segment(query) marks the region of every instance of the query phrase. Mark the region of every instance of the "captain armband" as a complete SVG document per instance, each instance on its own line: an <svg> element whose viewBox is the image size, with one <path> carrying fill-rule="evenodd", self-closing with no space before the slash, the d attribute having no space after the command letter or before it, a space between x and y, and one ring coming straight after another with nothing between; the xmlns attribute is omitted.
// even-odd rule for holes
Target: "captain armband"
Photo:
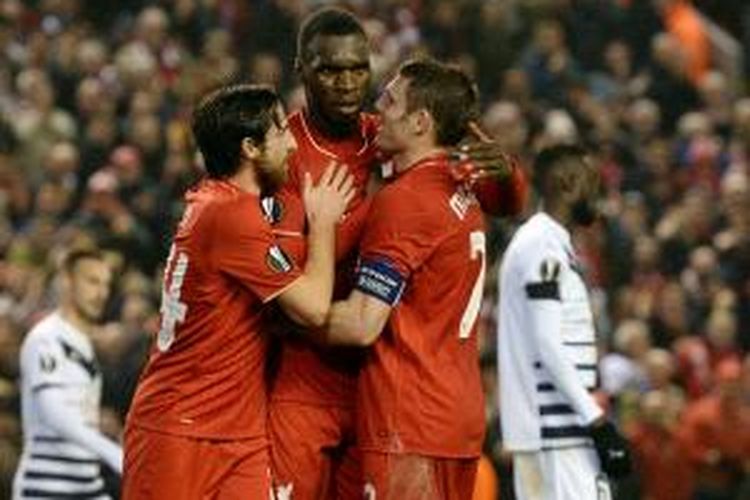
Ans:
<svg viewBox="0 0 750 500"><path fill-rule="evenodd" d="M382 257L375 257L362 260L357 267L355 288L386 303L388 305L392 307L397 304L405 287L406 280L396 268L389 260Z"/></svg>

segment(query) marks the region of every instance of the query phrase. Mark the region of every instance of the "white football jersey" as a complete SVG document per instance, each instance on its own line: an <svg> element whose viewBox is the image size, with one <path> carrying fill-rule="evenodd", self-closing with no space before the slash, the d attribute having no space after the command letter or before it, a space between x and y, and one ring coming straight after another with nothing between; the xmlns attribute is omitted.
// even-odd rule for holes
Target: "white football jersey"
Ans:
<svg viewBox="0 0 750 500"><path fill-rule="evenodd" d="M44 391L55 391L68 415L79 419L78 423L98 432L102 383L102 377L90 339L66 321L56 312L41 320L27 335L21 348L20 363L24 447L14 484L14 498L58 497L95 498L109 498L104 491L104 483L100 469L100 458L96 453L65 438L46 422L38 398Z"/></svg>
<svg viewBox="0 0 750 500"><path fill-rule="evenodd" d="M504 444L509 451L533 451L591 444L586 426L602 413L589 393L597 385L597 351L593 317L587 289L573 250L569 232L547 214L540 211L519 228L506 250L500 270L499 282L498 363L501 419Z"/></svg>

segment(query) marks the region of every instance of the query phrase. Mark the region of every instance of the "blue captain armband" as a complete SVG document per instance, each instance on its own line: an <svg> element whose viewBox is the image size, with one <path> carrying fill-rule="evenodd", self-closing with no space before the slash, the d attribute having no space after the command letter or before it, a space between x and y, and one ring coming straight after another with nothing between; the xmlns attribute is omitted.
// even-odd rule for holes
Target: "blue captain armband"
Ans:
<svg viewBox="0 0 750 500"><path fill-rule="evenodd" d="M360 261L357 268L355 288L364 293L379 299L392 307L398 303L405 287L405 278L390 261L382 257L375 257Z"/></svg>

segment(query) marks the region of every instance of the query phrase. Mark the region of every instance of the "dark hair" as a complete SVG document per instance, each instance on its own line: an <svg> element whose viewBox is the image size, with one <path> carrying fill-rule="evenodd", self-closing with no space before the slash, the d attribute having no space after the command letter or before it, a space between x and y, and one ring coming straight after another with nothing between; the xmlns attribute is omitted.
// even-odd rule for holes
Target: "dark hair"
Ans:
<svg viewBox="0 0 750 500"><path fill-rule="evenodd" d="M358 35L367 38L363 27L359 20L350 12L337 8L324 8L313 13L304 21L298 34L297 43L297 55L300 60L305 61L309 61L312 55L310 48L311 42L318 36L335 36Z"/></svg>
<svg viewBox="0 0 750 500"><path fill-rule="evenodd" d="M534 163L533 174L534 183L538 191L544 195L549 194L549 188L547 180L554 171L561 167L569 165L571 161L576 162L582 161L588 154L588 151L582 146L575 144L558 144L542 149L537 155Z"/></svg>
<svg viewBox="0 0 750 500"><path fill-rule="evenodd" d="M406 62L399 70L399 75L410 80L407 92L407 105L410 112L425 108L431 115L436 123L436 140L440 146L454 146L467 134L469 121L477 119L479 115L479 100L476 86L470 77L459 68L428 59Z"/></svg>
<svg viewBox="0 0 750 500"><path fill-rule="evenodd" d="M92 260L105 261L105 256L101 250L94 248L75 248L66 253L62 260L60 267L60 271L70 274L74 273L77 265L80 261L90 259Z"/></svg>
<svg viewBox="0 0 750 500"><path fill-rule="evenodd" d="M208 176L212 178L223 178L235 173L239 165L242 140L247 138L262 147L267 132L273 123L278 121L275 110L280 101L276 92L266 85L237 84L221 87L208 93L199 102L192 115L192 131L203 157Z"/></svg>

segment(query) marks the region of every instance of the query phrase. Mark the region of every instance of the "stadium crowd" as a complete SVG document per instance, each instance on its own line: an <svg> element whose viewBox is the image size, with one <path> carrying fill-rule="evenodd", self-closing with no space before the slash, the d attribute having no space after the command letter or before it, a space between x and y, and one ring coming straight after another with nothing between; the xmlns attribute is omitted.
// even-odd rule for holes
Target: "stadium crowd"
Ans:
<svg viewBox="0 0 750 500"><path fill-rule="evenodd" d="M484 103L484 129L527 166L539 147L558 142L580 142L592 149L604 180L603 220L576 238L587 268L601 339L601 396L630 438L636 458L637 476L621 485L622 498L675 499L750 499L750 193L750 98L747 93L749 63L715 56L705 12L750 50L750 7L740 2L659 0L354 0L344 3L363 20L372 43L375 88L407 56L424 52L460 64L476 75ZM118 279L106 322L95 339L105 376L103 430L118 437L152 335L157 329L161 271L173 226L182 211L182 194L198 175L187 119L196 97L219 82L237 80L272 83L282 91L291 110L304 99L294 76L294 39L300 19L322 1L304 0L189 0L84 2L79 0L0 0L0 499L9 491L21 444L17 383L18 349L25 333L54 303L52 272L64 249L93 242L106 249ZM491 419L485 450L507 496L507 465L498 436L495 355L496 270L487 274L481 357ZM516 221L493 220L488 245L495 265Z"/></svg>

